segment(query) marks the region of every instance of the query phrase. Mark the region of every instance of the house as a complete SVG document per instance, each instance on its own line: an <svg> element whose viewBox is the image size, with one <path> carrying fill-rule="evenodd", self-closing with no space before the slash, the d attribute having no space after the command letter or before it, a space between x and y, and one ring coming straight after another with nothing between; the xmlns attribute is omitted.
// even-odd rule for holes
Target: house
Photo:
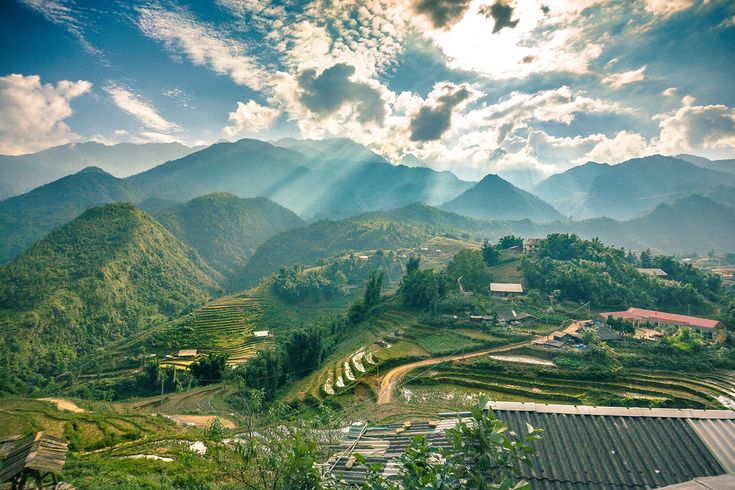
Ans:
<svg viewBox="0 0 735 490"><path fill-rule="evenodd" d="M667 273L661 269L659 268L636 268L637 271L642 274L654 276L659 277L667 277Z"/></svg>
<svg viewBox="0 0 735 490"><path fill-rule="evenodd" d="M650 324L658 326L685 326L705 337L711 339L715 337L715 333L721 326L721 322L714 320L685 315L675 314L631 307L624 311L610 312L599 313L601 318L606 319L610 316L616 319L620 319L631 321L637 326L641 324Z"/></svg>
<svg viewBox="0 0 735 490"><path fill-rule="evenodd" d="M65 440L44 433L40 432L23 438L13 437L0 441L3 455L3 463L0 472L0 488L28 488L27 483L35 488L42 488L45 480L51 480L54 489L59 484L58 477L62 470L67 456L68 446ZM6 483L11 484L6 487Z"/></svg>
<svg viewBox="0 0 735 490"><path fill-rule="evenodd" d="M265 330L267 331L255 331L253 332L253 336L260 338L270 338L274 337L274 336L273 332L269 331Z"/></svg>
<svg viewBox="0 0 735 490"><path fill-rule="evenodd" d="M565 342L561 341L545 339L541 339L532 341L532 345L539 347L549 348L554 349L560 349L567 345Z"/></svg>
<svg viewBox="0 0 735 490"><path fill-rule="evenodd" d="M531 253L535 251L539 242L543 239L537 238L527 238L523 240L522 252L525 254Z"/></svg>
<svg viewBox="0 0 735 490"><path fill-rule="evenodd" d="M196 349L181 349L176 353L176 357L181 358L195 358L199 356L199 351Z"/></svg>
<svg viewBox="0 0 735 490"><path fill-rule="evenodd" d="M582 336L575 332L563 331L556 331L549 334L549 339L552 340L562 342L569 344L577 344L582 340Z"/></svg>
<svg viewBox="0 0 735 490"><path fill-rule="evenodd" d="M468 318L472 321L484 322L485 321L493 321L494 317L490 315L484 315L470 314Z"/></svg>
<svg viewBox="0 0 735 490"><path fill-rule="evenodd" d="M603 324L596 325L596 331L598 339L605 342L618 340L620 339L620 335L609 327Z"/></svg>
<svg viewBox="0 0 735 490"><path fill-rule="evenodd" d="M525 479L532 490L580 489L592 490L660 488L693 480L735 473L735 412L727 410L603 407L514 402L490 402L486 408L492 409L496 417L508 426L508 432L522 435L527 433L527 424L544 429L543 439L533 444L537 454L530 456L532 466L519 465L520 473L511 484ZM381 464L381 477L391 480L396 478L399 470L397 463L412 439L421 434L431 446L447 447L446 430L456 426L460 418L467 420L469 413L439 413L436 421L371 425L358 423L351 426L326 466L336 478L357 485L363 482L366 474L362 466L354 462L354 454L364 455L366 465ZM734 488L726 486L711 486L706 488Z"/></svg>
<svg viewBox="0 0 735 490"><path fill-rule="evenodd" d="M503 311L498 311L497 316L499 321L510 322L516 322L520 324L531 324L538 321L538 318L530 314L523 312L517 312L514 310L507 310Z"/></svg>
<svg viewBox="0 0 735 490"><path fill-rule="evenodd" d="M521 283L491 283L489 287L492 294L496 296L500 296L503 297L519 295L523 294L523 289Z"/></svg>

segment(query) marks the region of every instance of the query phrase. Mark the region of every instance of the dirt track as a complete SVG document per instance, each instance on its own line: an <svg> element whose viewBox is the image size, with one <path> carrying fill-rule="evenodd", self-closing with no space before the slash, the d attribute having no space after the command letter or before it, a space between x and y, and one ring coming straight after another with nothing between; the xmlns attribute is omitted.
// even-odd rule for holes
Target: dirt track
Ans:
<svg viewBox="0 0 735 490"><path fill-rule="evenodd" d="M489 349L462 354L427 359L410 363L393 368L384 375L380 382L378 393L378 405L391 403L396 386L399 382L406 374L414 369L421 367L434 365L449 361L465 359L483 356L489 354L507 351L530 344L534 339L526 341L520 342Z"/></svg>

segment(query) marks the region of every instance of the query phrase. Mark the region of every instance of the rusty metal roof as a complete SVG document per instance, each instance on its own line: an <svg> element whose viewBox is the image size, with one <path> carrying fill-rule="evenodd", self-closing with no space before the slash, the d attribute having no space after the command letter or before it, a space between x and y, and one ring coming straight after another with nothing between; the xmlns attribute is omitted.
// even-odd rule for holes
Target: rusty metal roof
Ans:
<svg viewBox="0 0 735 490"><path fill-rule="evenodd" d="M565 489L654 488L727 473L731 463L735 462L735 412L720 410L632 409L613 407L593 407L510 403L495 403L493 408L498 418L507 423L510 429L521 435L526 433L526 423L545 429L544 438L538 442L534 468L526 468L523 475L533 489ZM356 465L347 465L352 453L363 453L369 463L383 463L385 477L398 474L397 461L415 435L422 434L432 443L440 447L448 447L443 431L457 423L457 413L433 423L390 424L364 427L350 431L340 447L339 458L332 458L334 475L347 481L360 482L365 472Z"/></svg>

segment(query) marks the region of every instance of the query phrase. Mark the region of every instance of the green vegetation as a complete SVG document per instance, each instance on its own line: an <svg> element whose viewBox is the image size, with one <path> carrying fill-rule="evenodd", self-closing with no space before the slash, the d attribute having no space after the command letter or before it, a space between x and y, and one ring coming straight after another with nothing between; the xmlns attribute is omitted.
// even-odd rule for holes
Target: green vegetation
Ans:
<svg viewBox="0 0 735 490"><path fill-rule="evenodd" d="M115 204L92 209L37 243L18 258L0 270L0 321L3 327L0 348L3 357L0 368L0 393L19 393L54 389L68 383L79 365L79 360L96 349L152 325L183 314L204 301L218 289L210 277L217 275L191 251L145 213L127 204Z"/></svg>

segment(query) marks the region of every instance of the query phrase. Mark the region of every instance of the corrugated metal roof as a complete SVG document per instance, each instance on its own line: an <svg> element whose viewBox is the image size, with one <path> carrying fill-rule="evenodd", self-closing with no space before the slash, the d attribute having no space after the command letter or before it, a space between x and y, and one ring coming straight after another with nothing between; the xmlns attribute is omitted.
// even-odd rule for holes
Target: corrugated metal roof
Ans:
<svg viewBox="0 0 735 490"><path fill-rule="evenodd" d="M523 291L522 285L519 283L490 283L490 291L495 292L522 293Z"/></svg>
<svg viewBox="0 0 735 490"><path fill-rule="evenodd" d="M523 477L529 481L533 489L566 489L653 488L688 481L696 478L723 474L735 460L735 412L719 410L633 409L613 407L590 407L507 402L493 402L493 407L498 418L507 423L510 429L518 434L525 434L527 423L544 429L544 439L538 443L533 468L525 468ZM401 424L366 427L359 441L355 444L356 435L348 436L341 446L343 450L354 444L356 452L367 456L368 463L383 463L386 476L397 474L396 462L416 434L424 434L431 443L441 447L449 446L443 432L457 423L456 413L452 418L446 418L434 423L413 423L407 427ZM348 481L361 481L365 472L356 466L347 469L344 458L334 466L335 475Z"/></svg>
<svg viewBox="0 0 735 490"><path fill-rule="evenodd" d="M720 322L717 320L708 319L697 317L643 309L631 307L624 311L610 312L603 312L598 315L606 320L610 315L617 319L646 320L660 321L673 323L684 326L689 325L701 328L707 328L711 329L719 326Z"/></svg>
<svg viewBox="0 0 735 490"><path fill-rule="evenodd" d="M735 473L735 425L732 421L722 420L714 420L692 419L687 421L694 430L723 468L729 473Z"/></svg>
<svg viewBox="0 0 735 490"><path fill-rule="evenodd" d="M659 490L730 490L735 489L735 475L720 475L720 476L697 478L693 480L686 482L669 486L663 487Z"/></svg>

